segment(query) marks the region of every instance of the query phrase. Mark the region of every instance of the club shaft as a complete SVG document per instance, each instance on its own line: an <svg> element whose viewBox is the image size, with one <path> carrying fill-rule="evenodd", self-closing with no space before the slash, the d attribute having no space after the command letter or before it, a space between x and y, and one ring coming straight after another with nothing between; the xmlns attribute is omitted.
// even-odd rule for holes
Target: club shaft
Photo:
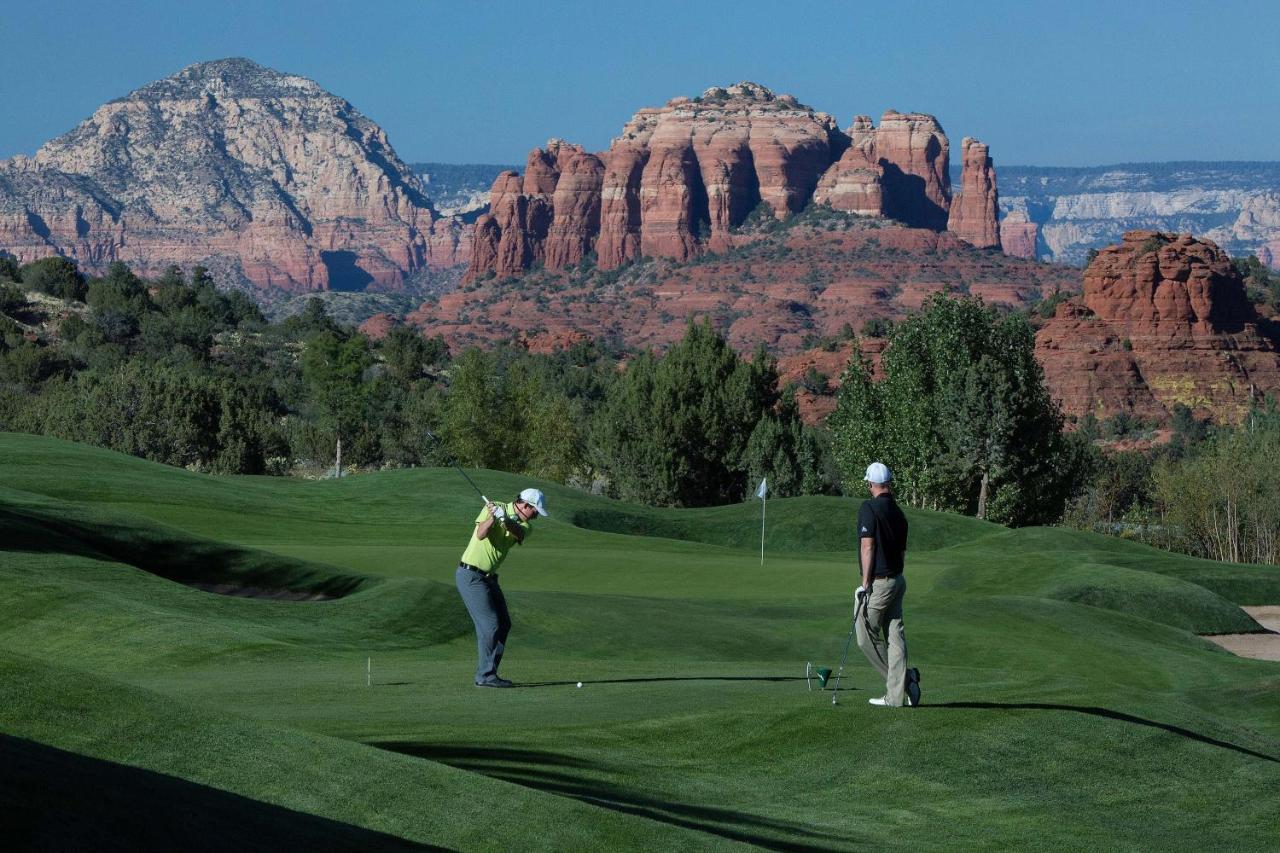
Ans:
<svg viewBox="0 0 1280 853"><path fill-rule="evenodd" d="M487 501L487 498L476 484L457 462L447 450L443 442L429 430L426 430L426 435L434 441L445 453L450 463L465 479L482 499Z"/></svg>

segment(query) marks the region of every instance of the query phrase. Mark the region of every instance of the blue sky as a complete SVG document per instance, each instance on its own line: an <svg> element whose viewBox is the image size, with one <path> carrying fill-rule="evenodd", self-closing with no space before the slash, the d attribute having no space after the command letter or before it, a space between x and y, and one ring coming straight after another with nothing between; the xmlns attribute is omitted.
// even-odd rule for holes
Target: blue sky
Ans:
<svg viewBox="0 0 1280 853"><path fill-rule="evenodd" d="M9 5L0 14L0 158L33 153L42 142L74 127L100 104L196 62L237 55L314 79L384 126L406 161L523 162L526 152L554 135L602 150L636 109L740 80L754 80L834 115L844 128L858 112L879 116L886 108L934 113L954 140L969 134L989 143L997 164L1092 165L1130 161L1280 159L1280 2L1081 0L1073 2L718 2L482 2L422 0L399 2L136 2L98 3L47 0Z"/></svg>

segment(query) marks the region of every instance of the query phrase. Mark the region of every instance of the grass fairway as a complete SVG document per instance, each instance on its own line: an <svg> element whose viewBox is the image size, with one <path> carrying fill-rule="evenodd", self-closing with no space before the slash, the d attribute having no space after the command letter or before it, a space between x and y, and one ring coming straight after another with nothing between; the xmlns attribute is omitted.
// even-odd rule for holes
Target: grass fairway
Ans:
<svg viewBox="0 0 1280 853"><path fill-rule="evenodd" d="M655 511L544 484L552 514L502 571L514 622L503 673L521 685L507 692L473 688L474 638L452 577L479 501L454 470L397 471L326 482L206 477L56 440L0 433L0 846L113 849L396 849L422 845L459 849L677 849L752 846L811 850L964 848L1275 850L1280 836L1280 664L1237 659L1196 635L1258 630L1237 605L1280 603L1280 570L1195 561L1104 537L1047 528L1014 531L955 516L913 511L906 608L910 659L923 670L924 706L891 711L866 705L883 687L854 648L839 697L805 690L804 663L836 665L850 624L853 499L810 498L770 501L765 566L760 565L757 503L703 510ZM189 584L232 585L321 600L267 600L211 594ZM526 481L493 471L475 474L489 496L512 496Z"/></svg>

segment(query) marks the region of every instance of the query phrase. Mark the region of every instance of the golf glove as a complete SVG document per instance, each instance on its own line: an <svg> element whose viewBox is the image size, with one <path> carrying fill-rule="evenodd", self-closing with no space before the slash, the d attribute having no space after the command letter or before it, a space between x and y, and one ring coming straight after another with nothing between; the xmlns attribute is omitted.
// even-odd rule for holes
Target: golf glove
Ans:
<svg viewBox="0 0 1280 853"><path fill-rule="evenodd" d="M490 508L491 515L495 521L504 522L505 518L505 510L500 506L495 504Z"/></svg>
<svg viewBox="0 0 1280 853"><path fill-rule="evenodd" d="M867 590L865 587L860 585L855 591L855 601L859 601L866 596Z"/></svg>

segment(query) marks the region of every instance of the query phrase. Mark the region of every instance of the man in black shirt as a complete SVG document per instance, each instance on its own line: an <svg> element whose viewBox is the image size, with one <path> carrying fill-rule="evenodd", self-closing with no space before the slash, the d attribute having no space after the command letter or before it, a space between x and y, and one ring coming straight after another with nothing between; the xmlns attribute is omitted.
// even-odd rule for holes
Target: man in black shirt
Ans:
<svg viewBox="0 0 1280 853"><path fill-rule="evenodd" d="M876 461L868 467L865 476L872 497L861 505L857 519L859 541L861 585L855 593L855 622L858 645L871 663L887 681L885 695L868 700L873 705L894 707L918 705L920 700L919 671L908 667L902 604L907 585L903 574L908 528L907 520L893 498L889 468Z"/></svg>

